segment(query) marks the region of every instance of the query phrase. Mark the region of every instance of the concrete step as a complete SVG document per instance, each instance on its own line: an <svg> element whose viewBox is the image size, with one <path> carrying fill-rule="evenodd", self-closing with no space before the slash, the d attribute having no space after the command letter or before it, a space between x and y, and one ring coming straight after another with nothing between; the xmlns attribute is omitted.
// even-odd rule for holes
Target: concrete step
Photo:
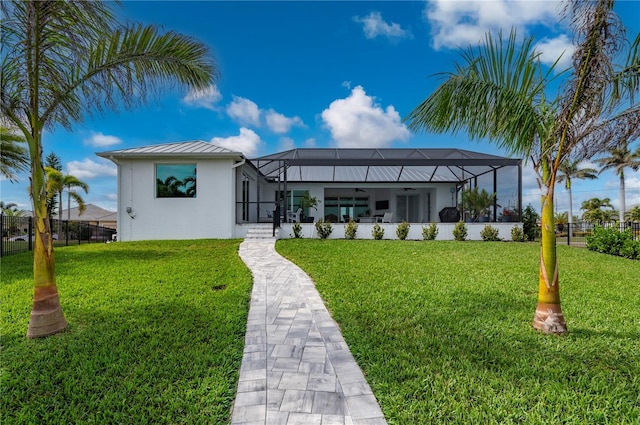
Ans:
<svg viewBox="0 0 640 425"><path fill-rule="evenodd" d="M273 230L272 225L256 225L258 226L253 226L249 228L246 234L245 239L274 239L273 234Z"/></svg>

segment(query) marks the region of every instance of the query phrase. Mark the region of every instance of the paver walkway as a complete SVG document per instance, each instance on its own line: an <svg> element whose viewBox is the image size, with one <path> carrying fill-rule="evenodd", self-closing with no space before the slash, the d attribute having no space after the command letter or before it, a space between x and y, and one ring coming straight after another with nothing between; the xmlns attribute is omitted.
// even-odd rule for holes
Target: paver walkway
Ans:
<svg viewBox="0 0 640 425"><path fill-rule="evenodd" d="M246 238L240 246L240 256L253 273L254 282L249 313L243 358L231 424L302 425L332 425L387 424L371 390L345 342L336 324L330 316L309 276L298 267L275 252L275 238L263 239Z"/></svg>

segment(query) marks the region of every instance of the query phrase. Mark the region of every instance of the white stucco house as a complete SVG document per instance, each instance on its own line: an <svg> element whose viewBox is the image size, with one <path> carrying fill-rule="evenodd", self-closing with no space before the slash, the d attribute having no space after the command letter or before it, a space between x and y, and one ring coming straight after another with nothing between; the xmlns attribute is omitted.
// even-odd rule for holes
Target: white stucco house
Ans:
<svg viewBox="0 0 640 425"><path fill-rule="evenodd" d="M290 237L292 221L302 218L305 237L315 236L313 222L322 219L336 223L332 238L344 237L344 226L337 224L353 219L359 222L358 238L371 238L370 227L376 223L389 228L384 234L394 239L397 222L423 223L436 222L440 228L438 239L450 239L454 223L462 217L449 215L458 211L459 195L462 189L469 187L482 187L498 195L491 216L492 225L499 228L502 236L507 238L514 223L505 221L501 213L504 206L516 212L516 223L521 209L521 160L456 149L294 149L252 159L247 158L242 154L202 141L189 141L102 152L96 154L117 164L117 209L118 239L122 241L213 238L243 238L251 227L272 225L277 205L280 212L280 237ZM300 209L300 199L306 194L317 199L317 209ZM484 225L470 224L469 237L477 240ZM421 239L421 224L411 228L409 238Z"/></svg>

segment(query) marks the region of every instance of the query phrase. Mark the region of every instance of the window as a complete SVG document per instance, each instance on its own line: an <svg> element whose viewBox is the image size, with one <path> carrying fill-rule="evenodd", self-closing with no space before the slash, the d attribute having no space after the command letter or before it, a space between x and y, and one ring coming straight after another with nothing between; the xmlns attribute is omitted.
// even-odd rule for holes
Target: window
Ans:
<svg viewBox="0 0 640 425"><path fill-rule="evenodd" d="M156 198L196 198L196 163L191 164L156 164Z"/></svg>

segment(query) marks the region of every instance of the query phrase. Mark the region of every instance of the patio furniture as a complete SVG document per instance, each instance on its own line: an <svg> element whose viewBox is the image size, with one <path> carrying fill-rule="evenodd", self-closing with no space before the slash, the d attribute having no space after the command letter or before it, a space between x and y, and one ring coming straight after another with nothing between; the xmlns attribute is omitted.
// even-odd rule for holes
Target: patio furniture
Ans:
<svg viewBox="0 0 640 425"><path fill-rule="evenodd" d="M300 220L300 216L303 210L301 209L303 208L298 208L298 210L296 212L290 211L287 212L287 221L290 222L299 222Z"/></svg>
<svg viewBox="0 0 640 425"><path fill-rule="evenodd" d="M383 223L391 223L393 218L393 212L386 212L382 218L381 221Z"/></svg>

